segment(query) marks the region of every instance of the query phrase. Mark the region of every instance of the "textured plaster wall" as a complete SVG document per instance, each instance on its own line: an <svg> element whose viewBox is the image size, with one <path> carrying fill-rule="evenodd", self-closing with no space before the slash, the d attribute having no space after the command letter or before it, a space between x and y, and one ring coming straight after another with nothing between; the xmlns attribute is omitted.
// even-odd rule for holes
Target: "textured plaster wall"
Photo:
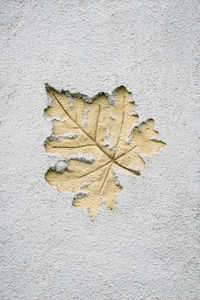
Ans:
<svg viewBox="0 0 200 300"><path fill-rule="evenodd" d="M198 300L199 296L198 234L199 230L197 205L199 196L198 168L199 160L197 155L199 126L197 62L198 30L197 24L199 1L152 1L148 0L98 1L52 1L13 1L0 0L1 55L0 98L0 168L1 229L0 236L1 255L0 262L0 300L36 300L91 299ZM93 220L89 218L88 213L73 207L71 194L61 194L45 181L44 174L54 160L45 153L44 141L51 132L51 125L42 114L49 101L44 87L45 82L58 89L64 89L92 96L101 91L111 93L117 86L124 85L132 92L141 121L153 118L161 140L168 144L152 159L146 159L147 169L138 177L118 174L125 189L117 196L116 208L111 211L104 206Z"/></svg>

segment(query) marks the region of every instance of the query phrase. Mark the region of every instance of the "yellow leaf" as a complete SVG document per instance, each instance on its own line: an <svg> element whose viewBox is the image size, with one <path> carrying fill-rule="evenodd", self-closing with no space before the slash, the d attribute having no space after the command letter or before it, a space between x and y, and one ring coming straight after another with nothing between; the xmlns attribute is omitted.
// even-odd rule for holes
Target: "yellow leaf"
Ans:
<svg viewBox="0 0 200 300"><path fill-rule="evenodd" d="M44 111L48 116L52 118L53 128L53 134L45 141L45 148L47 152L62 157L65 163L64 168L58 169L56 166L48 170L45 176L49 184L57 187L58 191L63 192L71 189L75 192L73 205L82 209L87 209L91 217L95 216L104 201L109 209L114 209L116 195L119 194L122 188L115 174L115 169L120 169L135 175L140 175L140 170L145 169L146 165L140 154L152 157L155 152L159 152L162 147L167 144L153 139L159 134L154 129L154 121L150 119L140 125L136 126L138 118L137 114L133 114L134 103L130 99L131 94L123 87L117 88L112 98L102 93L90 99L83 95L70 94L69 92L59 92L48 86L47 91L51 99L51 105Z"/></svg>

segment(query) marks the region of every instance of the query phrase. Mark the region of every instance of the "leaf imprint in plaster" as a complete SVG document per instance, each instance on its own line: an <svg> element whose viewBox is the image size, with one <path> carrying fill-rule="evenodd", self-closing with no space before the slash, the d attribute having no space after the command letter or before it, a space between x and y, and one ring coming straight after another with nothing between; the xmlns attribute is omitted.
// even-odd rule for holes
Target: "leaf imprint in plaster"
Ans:
<svg viewBox="0 0 200 300"><path fill-rule="evenodd" d="M95 216L102 205L105 203L109 209L114 209L116 195L120 193L122 187L117 176L116 170L121 170L137 176L141 175L139 170L144 170L146 166L141 154L151 157L163 147L167 144L154 139L159 134L154 128L154 120L150 119L140 124L137 123L138 115L133 114L134 103L131 99L131 94L122 86L114 90L112 95L100 93L92 98L81 94L73 94L69 92L59 92L47 85L46 88L52 103L45 109L45 113L52 118L53 128L52 135L46 139L45 144L46 152L59 156L59 161L55 166L50 168L45 175L47 182L51 185L56 186L59 192L63 192L72 189L74 193L74 197L72 205L83 209L87 209L91 217Z"/></svg>

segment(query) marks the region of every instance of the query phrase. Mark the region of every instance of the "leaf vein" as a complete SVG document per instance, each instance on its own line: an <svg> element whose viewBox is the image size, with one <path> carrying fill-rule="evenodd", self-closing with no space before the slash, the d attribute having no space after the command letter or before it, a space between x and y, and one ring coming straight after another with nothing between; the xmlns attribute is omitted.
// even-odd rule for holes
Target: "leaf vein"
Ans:
<svg viewBox="0 0 200 300"><path fill-rule="evenodd" d="M77 178L82 178L90 174L95 172L105 166L109 164L110 162L110 161L100 166L94 170L91 171Z"/></svg>
<svg viewBox="0 0 200 300"><path fill-rule="evenodd" d="M100 188L99 192L100 194L102 190L106 181L110 170L113 163L114 162L110 162L110 166L108 168L104 179Z"/></svg>
<svg viewBox="0 0 200 300"><path fill-rule="evenodd" d="M74 146L75 147L71 146L52 146L52 148L61 148L66 149L64 148L69 149L76 149L92 146L97 146L94 144L86 144L88 145Z"/></svg>
<svg viewBox="0 0 200 300"><path fill-rule="evenodd" d="M119 134L118 139L116 143L115 152L114 156L115 158L117 147L118 149L118 144L120 140L122 128L123 128L125 114L124 110L125 111L126 104L125 103L125 99L124 97L123 104L123 112L121 124Z"/></svg>
<svg viewBox="0 0 200 300"><path fill-rule="evenodd" d="M96 140L98 128L98 125L100 113L101 108L99 104L98 112L96 125L95 132L95 142Z"/></svg>

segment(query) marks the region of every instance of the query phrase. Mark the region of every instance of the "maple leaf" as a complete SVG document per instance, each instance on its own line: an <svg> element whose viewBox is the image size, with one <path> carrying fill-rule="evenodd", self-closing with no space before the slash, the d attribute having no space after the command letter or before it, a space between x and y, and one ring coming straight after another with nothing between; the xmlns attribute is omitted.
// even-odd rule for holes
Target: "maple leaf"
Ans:
<svg viewBox="0 0 200 300"><path fill-rule="evenodd" d="M63 160L48 170L45 176L49 184L57 187L58 191L63 192L73 188L74 194L73 205L82 209L88 209L90 216L95 217L104 200L109 210L114 208L116 195L119 194L122 188L116 175L115 169L120 169L137 176L141 174L139 170L145 169L146 165L140 154L151 157L163 147L165 143L153 139L159 134L154 129L154 121L150 119L138 125L137 126L138 115L133 113L134 102L131 99L131 95L124 87L120 87L115 90L111 97L103 93L97 95L91 99L84 95L76 94L72 94L68 92L59 92L47 85L47 91L51 99L51 104L44 112L53 119L53 134L46 140L45 144L46 152L63 157Z"/></svg>

